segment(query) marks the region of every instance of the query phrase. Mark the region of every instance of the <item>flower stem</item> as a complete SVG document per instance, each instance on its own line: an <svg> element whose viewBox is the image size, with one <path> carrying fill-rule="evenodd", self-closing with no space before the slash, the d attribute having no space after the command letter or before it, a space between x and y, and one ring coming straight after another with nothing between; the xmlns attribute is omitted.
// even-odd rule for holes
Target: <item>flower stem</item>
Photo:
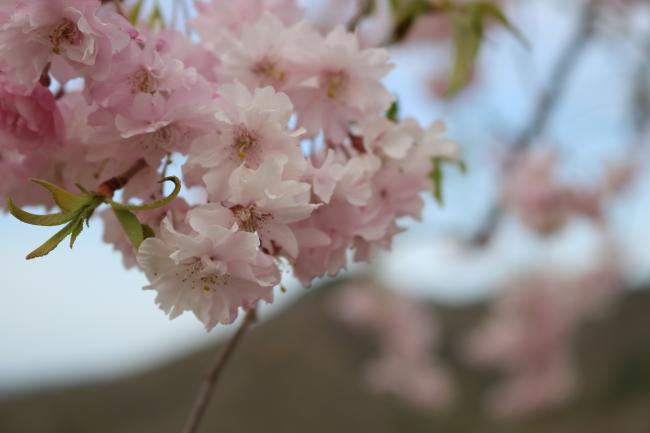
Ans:
<svg viewBox="0 0 650 433"><path fill-rule="evenodd" d="M123 16L123 17L128 19L120 3L120 0L113 0L113 2L118 13Z"/></svg>
<svg viewBox="0 0 650 433"><path fill-rule="evenodd" d="M147 166L146 161L142 158L138 160L130 167L126 171L119 175L111 178L105 181L98 187L97 192L98 193L109 198L113 196L114 192L122 188L139 172Z"/></svg>
<svg viewBox="0 0 650 433"><path fill-rule="evenodd" d="M215 388L225 368L242 339L245 333L256 320L256 309L254 308L247 312L243 322L233 337L227 344L223 351L217 356L206 372L205 376L198 394L196 398L184 429L182 433L196 433L199 427Z"/></svg>

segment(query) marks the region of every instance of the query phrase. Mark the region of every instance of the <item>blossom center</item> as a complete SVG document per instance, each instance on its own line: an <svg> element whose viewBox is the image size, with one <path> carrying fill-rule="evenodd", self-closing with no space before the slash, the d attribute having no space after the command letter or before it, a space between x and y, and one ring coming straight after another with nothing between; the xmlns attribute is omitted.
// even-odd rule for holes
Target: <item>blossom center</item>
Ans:
<svg viewBox="0 0 650 433"><path fill-rule="evenodd" d="M81 36L81 33L75 23L65 17L50 33L48 37L52 45L52 52L59 55L61 51L61 43L67 43L71 45L78 43Z"/></svg>
<svg viewBox="0 0 650 433"><path fill-rule="evenodd" d="M231 278L229 274L220 274L212 272L204 274L205 266L200 259L196 259L187 265L182 275L180 275L182 283L189 283L191 284L190 288L193 290L199 288L206 292L216 291L217 287L227 285Z"/></svg>
<svg viewBox="0 0 650 433"><path fill-rule="evenodd" d="M143 67L141 67L130 76L130 80L131 88L132 93L146 93L153 94L157 89L157 84L158 84L156 79L149 70Z"/></svg>
<svg viewBox="0 0 650 433"><path fill-rule="evenodd" d="M253 65L250 71L257 75L261 75L267 78L272 79L279 81L284 81L285 77L285 73L283 70L276 68L276 63L266 58Z"/></svg>
<svg viewBox="0 0 650 433"><path fill-rule="evenodd" d="M337 71L335 72L329 72L325 73L323 77L322 82L326 91L327 96L332 99L336 97L342 90L346 84L346 74L342 71Z"/></svg>
<svg viewBox="0 0 650 433"><path fill-rule="evenodd" d="M269 215L257 212L254 206L246 206L236 205L231 208L240 228L244 231L249 232L255 232L261 227L269 216Z"/></svg>
<svg viewBox="0 0 650 433"><path fill-rule="evenodd" d="M240 126L235 129L234 134L233 141L233 145L237 151L240 158L245 158L250 150L254 147L257 142L257 138L256 135L243 126Z"/></svg>

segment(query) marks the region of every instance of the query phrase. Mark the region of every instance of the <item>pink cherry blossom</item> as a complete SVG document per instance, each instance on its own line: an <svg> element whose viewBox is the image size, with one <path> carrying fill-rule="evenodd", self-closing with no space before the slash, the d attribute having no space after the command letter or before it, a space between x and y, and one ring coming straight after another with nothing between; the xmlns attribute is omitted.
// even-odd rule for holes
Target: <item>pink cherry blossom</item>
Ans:
<svg viewBox="0 0 650 433"><path fill-rule="evenodd" d="M211 84L192 68L188 68L178 59L160 54L152 43L143 47L133 42L129 47L115 57L114 64L120 66L120 72L101 82L91 82L86 90L87 97L99 104L97 110L89 116L89 121L97 130L92 158L98 160L115 157L133 160L143 157L153 167L157 167L164 156L171 152L187 153L190 141L212 128L216 92Z"/></svg>
<svg viewBox="0 0 650 433"><path fill-rule="evenodd" d="M280 281L280 274L272 258L259 250L260 241L256 234L238 230L238 226L231 212L227 209L217 205L205 205L191 210L186 217L192 231L186 234L176 231L168 217L162 221L160 237L145 239L138 251L137 259L151 283L144 288L158 291L156 302L172 319L189 310L210 330L219 323L228 324L235 320L240 308L250 309L260 300L273 301L273 289Z"/></svg>
<svg viewBox="0 0 650 433"><path fill-rule="evenodd" d="M270 87L257 89L252 93L241 83L237 82L233 84L223 85L220 89L222 100L216 115L216 132L201 137L194 141L186 169L204 171L203 181L213 200L219 200L225 196L229 177L233 170L242 164L249 168L255 169L267 158L273 158L285 165L288 175L296 175L302 172L306 164L297 139L301 131L292 131L287 127L292 111L292 105L288 97L282 93L277 93Z"/></svg>
<svg viewBox="0 0 650 433"><path fill-rule="evenodd" d="M578 190L561 184L556 177L555 170L557 159L553 152L533 152L526 155L515 165L506 182L504 189L504 200L506 205L514 209L526 224L541 233L551 233L562 227L573 215L583 215L596 220L600 219L601 203L599 191Z"/></svg>
<svg viewBox="0 0 650 433"><path fill-rule="evenodd" d="M298 244L295 236L289 224L306 219L318 205L310 203L310 184L293 180L283 180L283 166L274 159L268 159L256 170L251 170L242 165L233 171L230 177L228 195L224 201L234 214L240 228L249 232L257 232L261 239L263 250L272 255L276 255L281 252L294 259L298 253Z"/></svg>
<svg viewBox="0 0 650 433"><path fill-rule="evenodd" d="M350 122L362 120L367 116L377 115L386 112L394 98L381 83L381 79L393 68L388 62L388 52L381 48L361 49L356 35L347 32L341 27L337 27L324 38L318 50L311 50L311 55L307 54L309 60L305 64L307 69L306 74L311 77L289 94L296 107L300 124L311 134L317 134L321 129L329 140L338 143L348 136Z"/></svg>
<svg viewBox="0 0 650 433"><path fill-rule="evenodd" d="M343 287L335 299L334 310L339 319L355 328L373 332L378 337L380 345L380 355L366 366L366 377L370 386L376 391L391 394L404 399L419 408L426 410L442 409L451 401L453 389L451 380L445 368L433 355L439 339L439 329L431 313L414 301L405 297L386 292L368 283L357 283Z"/></svg>
<svg viewBox="0 0 650 433"><path fill-rule="evenodd" d="M506 372L506 377L488 396L488 405L496 414L508 416L524 414L561 403L571 396L580 381L574 369L571 347L573 339L580 324L586 320L599 314L610 305L621 285L620 274L614 260L607 254L593 268L578 272L574 275L564 275L542 269L537 273L522 278L509 285L497 301L487 322L469 340L469 358L478 365L496 367Z"/></svg>
<svg viewBox="0 0 650 433"><path fill-rule="evenodd" d="M54 98L50 91L41 85L36 85L30 92L22 86L6 81L4 77L0 77L0 140L3 148L13 148L24 154L45 149L53 149L61 146L64 133L64 123Z"/></svg>
<svg viewBox="0 0 650 433"><path fill-rule="evenodd" d="M212 44L223 36L219 33L222 29L238 36L240 30L247 24L251 24L259 19L265 11L275 15L285 23L290 24L297 22L302 18L302 10L298 8L294 0L241 0L234 2L225 2L218 0L197 1L196 6L199 13L192 23L193 27L207 44Z"/></svg>
<svg viewBox="0 0 650 433"><path fill-rule="evenodd" d="M242 28L240 37L229 36L224 39L223 45L219 51L221 63L219 70L220 76L226 80L239 80L252 90L258 87L272 86L277 90L286 91L298 85L308 77L304 75L305 47L317 46L321 41L320 35L314 30L312 26L303 21L297 24L289 26L282 22L277 16L266 13L253 23Z"/></svg>
<svg viewBox="0 0 650 433"><path fill-rule="evenodd" d="M111 74L111 61L113 54L123 49L128 43L133 33L128 22L110 9L101 7L100 2L93 0L19 0L8 21L3 23L0 28L0 55L3 65L14 80L30 89L38 80L51 62L51 71L56 79L63 82L76 77L91 77L96 80L106 79Z"/></svg>

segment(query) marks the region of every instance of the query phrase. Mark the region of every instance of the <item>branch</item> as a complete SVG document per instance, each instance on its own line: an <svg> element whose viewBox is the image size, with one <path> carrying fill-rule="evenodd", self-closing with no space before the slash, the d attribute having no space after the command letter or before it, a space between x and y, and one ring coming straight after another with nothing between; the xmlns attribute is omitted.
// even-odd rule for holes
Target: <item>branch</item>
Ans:
<svg viewBox="0 0 650 433"><path fill-rule="evenodd" d="M577 31L562 52L552 72L547 89L542 95L528 125L514 142L512 148L516 151L526 147L543 132L553 111L560 100L572 72L594 33L594 24L596 17L598 0L591 0L584 8Z"/></svg>
<svg viewBox="0 0 650 433"><path fill-rule="evenodd" d="M650 76L650 63L647 59L647 56L650 52L650 34L645 39L642 47L641 60L635 74L633 91L632 110L632 114L634 121L634 129L640 137L647 129L650 115L650 81L648 77Z"/></svg>
<svg viewBox="0 0 650 433"><path fill-rule="evenodd" d="M133 164L133 165L120 175L110 178L98 186L97 193L110 198L113 196L114 192L122 188L138 173L148 165L142 157Z"/></svg>
<svg viewBox="0 0 650 433"><path fill-rule="evenodd" d="M350 32L355 32L360 22L371 13L374 6L373 1L369 0L366 0L359 4L357 13L350 20L347 25L347 30Z"/></svg>
<svg viewBox="0 0 650 433"><path fill-rule="evenodd" d="M594 33L594 23L597 16L599 0L590 0L585 6L576 32L566 45L553 69L549 82L546 89L541 96L530 120L527 125L511 145L509 155L504 164L503 171L507 173L519 155L525 151L530 145L544 130L553 111L557 106L562 96L572 72L578 63ZM469 241L469 245L484 245L488 243L502 216L503 210L496 202L491 208L482 227Z"/></svg>
<svg viewBox="0 0 650 433"><path fill-rule="evenodd" d="M247 312L243 322L240 327L224 349L208 369L198 394L194 402L191 412L184 429L182 433L196 433L199 427L215 388L224 370L243 337L246 332L256 320L256 309L254 308Z"/></svg>

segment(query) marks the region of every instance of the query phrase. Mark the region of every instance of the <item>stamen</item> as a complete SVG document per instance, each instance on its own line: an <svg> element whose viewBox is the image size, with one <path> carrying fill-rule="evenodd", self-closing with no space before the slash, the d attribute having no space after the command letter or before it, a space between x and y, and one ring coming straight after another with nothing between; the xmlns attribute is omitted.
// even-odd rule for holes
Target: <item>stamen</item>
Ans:
<svg viewBox="0 0 650 433"><path fill-rule="evenodd" d="M235 128L233 140L233 146L237 149L239 157L243 159L247 156L248 153L251 149L256 144L257 140L256 136L243 126Z"/></svg>
<svg viewBox="0 0 650 433"><path fill-rule="evenodd" d="M79 30L76 24L65 17L50 33L48 38L52 44L52 52L60 55L62 41L72 45L78 43L81 35Z"/></svg>
<svg viewBox="0 0 650 433"><path fill-rule="evenodd" d="M328 72L324 75L324 79L325 83L326 93L329 98L335 98L345 85L347 80L343 71L339 71L337 72Z"/></svg>
<svg viewBox="0 0 650 433"><path fill-rule="evenodd" d="M254 206L246 206L237 205L230 208L238 222L240 229L247 232L254 232L261 228L266 220L270 215L257 212Z"/></svg>
<svg viewBox="0 0 650 433"><path fill-rule="evenodd" d="M152 75L150 71L143 67L140 67L136 72L131 75L130 80L132 93L147 93L151 94L155 93L158 84L156 78Z"/></svg>
<svg viewBox="0 0 650 433"><path fill-rule="evenodd" d="M184 283L190 281L192 290L199 288L206 292L210 292L216 290L217 287L226 285L230 282L231 276L228 274L223 274L209 273L206 275L202 275L205 268L204 263L197 259L186 266L185 270L180 281Z"/></svg>
<svg viewBox="0 0 650 433"><path fill-rule="evenodd" d="M252 66L251 70L254 74L261 75L274 80L280 81L284 81L285 77L285 73L283 70L277 69L275 63L268 59L264 59Z"/></svg>

